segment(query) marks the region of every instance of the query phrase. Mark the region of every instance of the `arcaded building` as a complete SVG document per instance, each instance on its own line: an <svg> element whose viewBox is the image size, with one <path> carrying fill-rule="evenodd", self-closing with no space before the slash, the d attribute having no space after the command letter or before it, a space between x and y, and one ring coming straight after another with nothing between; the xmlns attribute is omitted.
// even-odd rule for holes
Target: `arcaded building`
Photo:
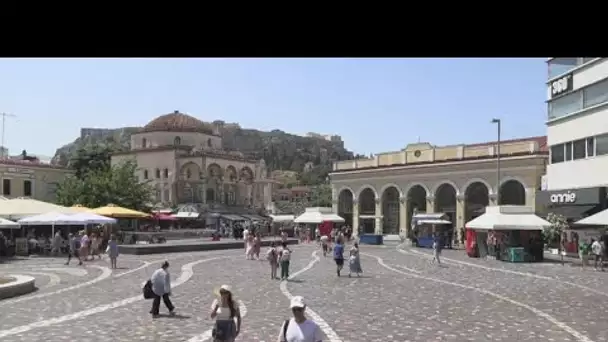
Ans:
<svg viewBox="0 0 608 342"><path fill-rule="evenodd" d="M482 213L487 205L508 204L535 206L536 191L540 188L541 178L545 173L548 155L546 136L504 141L500 145L501 158L500 177L497 176L497 142L437 147L427 143L411 144L401 151L380 153L371 158L335 162L330 175L334 210L352 226L354 232L388 235L407 234L414 212L445 213L450 217L457 232L468 221Z"/></svg>
<svg viewBox="0 0 608 342"><path fill-rule="evenodd" d="M255 208L267 208L272 199L272 182L267 177L268 172L264 160L256 161L247 159L239 151L223 151L219 128L189 115L177 111L158 117L151 121L137 133L131 136L131 150L112 155L112 165L127 160L135 160L139 168L138 175L141 181L148 181L155 189L155 199L158 205L200 204L203 208L213 204L227 206Z"/></svg>

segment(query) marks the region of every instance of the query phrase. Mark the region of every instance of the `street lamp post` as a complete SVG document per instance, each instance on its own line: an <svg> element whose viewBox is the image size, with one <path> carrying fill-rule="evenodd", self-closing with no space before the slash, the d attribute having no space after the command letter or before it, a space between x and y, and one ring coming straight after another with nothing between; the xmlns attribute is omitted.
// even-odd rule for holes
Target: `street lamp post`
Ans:
<svg viewBox="0 0 608 342"><path fill-rule="evenodd" d="M501 159L501 120L496 118L495 118L490 122L497 125L497 142L496 153L497 157L496 172L496 201L497 205L500 204L500 187Z"/></svg>

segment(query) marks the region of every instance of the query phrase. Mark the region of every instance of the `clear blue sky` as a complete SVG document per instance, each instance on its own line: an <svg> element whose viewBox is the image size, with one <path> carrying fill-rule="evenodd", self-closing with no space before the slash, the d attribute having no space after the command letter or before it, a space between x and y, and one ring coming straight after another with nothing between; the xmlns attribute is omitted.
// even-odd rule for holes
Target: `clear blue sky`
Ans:
<svg viewBox="0 0 608 342"><path fill-rule="evenodd" d="M397 150L419 139L438 145L479 142L495 139L495 129L489 122L493 116L503 119L503 137L511 138L545 134L546 65L542 59L15 59L0 59L0 111L18 115L7 119L5 141L12 155L24 149L31 153L53 156L56 148L75 139L81 127L115 127L143 125L159 115L179 110L206 121L221 120L240 123L242 127L266 130L275 129L301 134L311 131L342 136L348 149L365 154Z"/></svg>

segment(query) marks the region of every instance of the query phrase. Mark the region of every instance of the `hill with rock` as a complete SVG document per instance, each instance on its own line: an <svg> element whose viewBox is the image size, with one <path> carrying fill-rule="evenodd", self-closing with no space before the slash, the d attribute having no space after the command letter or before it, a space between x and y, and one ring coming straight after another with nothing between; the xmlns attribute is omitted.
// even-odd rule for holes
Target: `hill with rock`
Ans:
<svg viewBox="0 0 608 342"><path fill-rule="evenodd" d="M330 170L334 161L353 159L357 156L352 152L347 150L339 136L327 137L312 133L305 137L284 132L280 130L273 130L268 132L251 129L243 129L237 124L226 124L221 121L216 121L212 125L222 127L218 130L222 138L223 150L228 151L240 151L248 158L254 160L264 159L269 169L277 171L290 171L297 172L298 184L318 184L324 182ZM52 160L54 164L69 166L70 160L77 150L89 145L102 144L108 145L117 151L130 149L130 135L139 131L140 127L123 127L125 128L109 129L83 128L80 136L73 142L59 148Z"/></svg>

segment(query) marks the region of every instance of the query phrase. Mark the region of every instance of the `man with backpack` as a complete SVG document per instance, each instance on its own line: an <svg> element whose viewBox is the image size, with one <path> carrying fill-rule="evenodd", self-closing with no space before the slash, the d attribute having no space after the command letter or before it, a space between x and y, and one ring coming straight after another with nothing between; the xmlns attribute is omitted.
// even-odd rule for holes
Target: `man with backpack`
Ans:
<svg viewBox="0 0 608 342"><path fill-rule="evenodd" d="M292 309L293 318L286 320L282 326L279 335L278 342L322 342L322 333L320 328L317 323L312 320L307 319L304 314L306 306L302 296L294 296L291 300L290 305L291 311Z"/></svg>
<svg viewBox="0 0 608 342"><path fill-rule="evenodd" d="M279 259L281 270L281 280L288 280L289 276L290 256L291 252L289 248L288 249L287 244L288 243L284 242L282 244L282 248L279 254Z"/></svg>

